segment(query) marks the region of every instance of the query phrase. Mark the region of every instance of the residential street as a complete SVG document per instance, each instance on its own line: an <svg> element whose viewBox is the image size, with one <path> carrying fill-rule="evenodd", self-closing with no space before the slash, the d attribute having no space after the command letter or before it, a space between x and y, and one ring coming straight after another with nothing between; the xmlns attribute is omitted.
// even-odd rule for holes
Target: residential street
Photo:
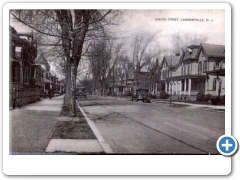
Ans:
<svg viewBox="0 0 240 180"><path fill-rule="evenodd" d="M151 103L133 102L128 99L115 99L111 97L88 96L88 99L79 99L78 101L80 105L95 124L107 142L115 153L146 154L217 154L216 142L219 137L224 134L225 120L225 113L204 110L200 108L192 106L171 106L165 103Z"/></svg>

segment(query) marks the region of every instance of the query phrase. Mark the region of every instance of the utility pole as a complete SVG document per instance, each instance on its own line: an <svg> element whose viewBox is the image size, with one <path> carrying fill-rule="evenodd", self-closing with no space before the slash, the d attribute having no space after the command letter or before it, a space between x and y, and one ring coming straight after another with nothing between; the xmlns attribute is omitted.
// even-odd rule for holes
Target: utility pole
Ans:
<svg viewBox="0 0 240 180"><path fill-rule="evenodd" d="M113 65L113 98L114 96L114 83L115 79L114 74L115 65Z"/></svg>
<svg viewBox="0 0 240 180"><path fill-rule="evenodd" d="M172 74L171 70L172 62L172 57L170 60L169 73L170 85L169 89L170 87L170 93L169 100L169 104L171 104L171 103L172 99L171 101L172 93L172 83L170 77L171 79L172 75L171 72ZM171 75L170 76L170 74L171 74Z"/></svg>

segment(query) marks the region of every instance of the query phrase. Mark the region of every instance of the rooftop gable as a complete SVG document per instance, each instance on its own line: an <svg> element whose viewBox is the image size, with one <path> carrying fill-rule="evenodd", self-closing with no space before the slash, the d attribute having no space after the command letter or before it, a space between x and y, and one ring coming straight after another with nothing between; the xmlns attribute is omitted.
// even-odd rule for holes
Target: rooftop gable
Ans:
<svg viewBox="0 0 240 180"><path fill-rule="evenodd" d="M199 50L198 53L199 56L200 52L202 49L205 52L206 56L210 57L225 58L225 45L220 45L210 44L202 43L201 46L201 50Z"/></svg>
<svg viewBox="0 0 240 180"><path fill-rule="evenodd" d="M200 45L191 45L189 46L188 46L186 50L185 49L184 53L185 51L184 60L192 59L196 59L197 58L197 54L200 48Z"/></svg>
<svg viewBox="0 0 240 180"><path fill-rule="evenodd" d="M42 53L40 55L39 54L35 60L35 63L38 64L44 64L45 65L50 66L48 62L45 57L44 57Z"/></svg>

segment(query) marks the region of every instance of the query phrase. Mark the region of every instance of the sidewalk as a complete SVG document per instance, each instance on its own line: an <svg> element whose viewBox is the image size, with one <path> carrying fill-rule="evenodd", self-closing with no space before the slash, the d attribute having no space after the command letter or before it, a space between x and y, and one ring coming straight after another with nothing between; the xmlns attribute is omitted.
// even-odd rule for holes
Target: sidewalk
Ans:
<svg viewBox="0 0 240 180"><path fill-rule="evenodd" d="M50 99L45 99L41 101L36 103L30 104L19 109L10 110L10 154L23 154L30 153L28 154L36 153L41 154L50 153L48 154L57 153L64 154L71 153L76 154L105 153L100 145L98 140L91 129L86 120L78 108L77 109L77 117L72 117L60 116L61 111L63 103L63 99L64 95Z"/></svg>
<svg viewBox="0 0 240 180"><path fill-rule="evenodd" d="M185 102L171 102L171 104L176 105L182 105L189 106L189 108L199 108L208 110L221 111L225 111L225 106L213 105L201 104L197 104ZM170 104L169 101L170 100L168 100L152 99L151 102L159 103L163 103Z"/></svg>

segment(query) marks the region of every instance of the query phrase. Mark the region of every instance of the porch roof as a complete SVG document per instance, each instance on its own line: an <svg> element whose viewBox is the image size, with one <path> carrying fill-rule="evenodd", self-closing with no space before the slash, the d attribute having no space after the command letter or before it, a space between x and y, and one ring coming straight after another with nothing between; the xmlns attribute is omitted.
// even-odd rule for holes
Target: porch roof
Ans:
<svg viewBox="0 0 240 180"><path fill-rule="evenodd" d="M189 74L190 75L178 76L170 77L165 80L179 80L189 78L200 79L204 79L208 76L204 75L201 75L197 74L193 75Z"/></svg>
<svg viewBox="0 0 240 180"><path fill-rule="evenodd" d="M218 70L207 71L206 74L209 75L221 76L225 76L225 69L216 69Z"/></svg>

